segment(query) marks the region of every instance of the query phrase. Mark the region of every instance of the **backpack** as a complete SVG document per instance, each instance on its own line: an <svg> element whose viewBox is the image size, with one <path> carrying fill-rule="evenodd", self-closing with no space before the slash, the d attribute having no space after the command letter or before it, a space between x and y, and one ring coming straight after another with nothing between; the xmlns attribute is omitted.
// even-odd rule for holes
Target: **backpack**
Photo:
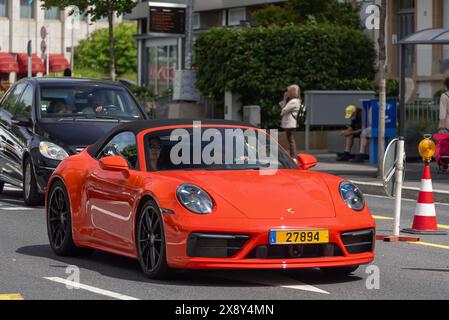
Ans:
<svg viewBox="0 0 449 320"><path fill-rule="evenodd" d="M296 117L295 115L293 115L297 123L297 127L299 127L305 124L307 110L306 106L302 103L301 102L299 109L296 113Z"/></svg>

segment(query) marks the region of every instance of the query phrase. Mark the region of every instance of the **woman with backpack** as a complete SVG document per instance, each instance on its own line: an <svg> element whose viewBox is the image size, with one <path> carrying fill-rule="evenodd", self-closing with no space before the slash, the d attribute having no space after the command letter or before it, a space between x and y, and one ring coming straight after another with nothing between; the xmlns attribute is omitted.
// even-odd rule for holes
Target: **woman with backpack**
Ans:
<svg viewBox="0 0 449 320"><path fill-rule="evenodd" d="M300 87L297 85L290 85L284 95L284 99L280 104L282 108L281 113L281 128L285 130L287 139L289 144L289 152L291 157L294 158L296 157L296 144L294 136L297 126L297 119L298 113L301 107L300 92Z"/></svg>

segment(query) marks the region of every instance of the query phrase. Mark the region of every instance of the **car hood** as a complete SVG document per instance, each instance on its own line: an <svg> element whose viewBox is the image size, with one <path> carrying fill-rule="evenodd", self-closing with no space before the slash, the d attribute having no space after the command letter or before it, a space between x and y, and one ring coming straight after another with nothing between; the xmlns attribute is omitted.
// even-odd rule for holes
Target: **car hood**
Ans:
<svg viewBox="0 0 449 320"><path fill-rule="evenodd" d="M50 141L67 148L85 147L94 143L103 136L110 130L119 124L118 122L104 121L60 121L62 122L40 123L39 125L44 132L43 136Z"/></svg>
<svg viewBox="0 0 449 320"><path fill-rule="evenodd" d="M220 201L226 201L248 218L255 219L289 219L312 218L328 218L336 216L334 205L327 185L320 173L300 170L279 170L273 175L262 175L256 170L242 170L240 171L200 171L176 172L176 176L179 180L197 185L210 193L216 202L219 210Z"/></svg>

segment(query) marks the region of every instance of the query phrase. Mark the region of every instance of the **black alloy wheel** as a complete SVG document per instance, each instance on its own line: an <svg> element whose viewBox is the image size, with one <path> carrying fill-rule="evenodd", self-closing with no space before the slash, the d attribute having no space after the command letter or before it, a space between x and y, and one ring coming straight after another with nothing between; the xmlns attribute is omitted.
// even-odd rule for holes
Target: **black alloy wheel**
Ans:
<svg viewBox="0 0 449 320"><path fill-rule="evenodd" d="M170 270L166 261L166 252L164 230L162 218L160 210L155 202L149 199L141 208L138 218L136 228L136 236L137 250L140 264L143 272L149 277L153 279L162 279L168 277L170 273Z"/></svg>
<svg viewBox="0 0 449 320"><path fill-rule="evenodd" d="M48 196L47 213L47 227L49 242L52 249L57 255L66 256L70 256L80 254L87 254L92 252L92 249L76 247L73 241L72 235L71 212L69 200L67 191L64 185L61 181L56 181L52 186Z"/></svg>

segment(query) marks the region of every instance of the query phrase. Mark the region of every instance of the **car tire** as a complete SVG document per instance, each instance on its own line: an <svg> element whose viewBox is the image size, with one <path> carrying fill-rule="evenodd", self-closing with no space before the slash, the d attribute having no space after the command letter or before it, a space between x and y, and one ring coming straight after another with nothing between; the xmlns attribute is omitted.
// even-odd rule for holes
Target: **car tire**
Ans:
<svg viewBox="0 0 449 320"><path fill-rule="evenodd" d="M24 201L26 205L31 206L42 205L44 201L43 195L38 192L37 182L34 174L33 165L31 160L28 156L25 161L23 169L23 195Z"/></svg>
<svg viewBox="0 0 449 320"><path fill-rule="evenodd" d="M140 208L137 218L135 234L136 236L136 248L141 268L144 274L151 279L166 279L171 277L173 270L168 267L166 255L166 246L163 222L161 212L155 201L151 200L147 200Z"/></svg>
<svg viewBox="0 0 449 320"><path fill-rule="evenodd" d="M348 275L356 271L359 267L358 265L353 265L355 266L334 267L324 268L320 268L322 272L327 273L325 274L340 276Z"/></svg>
<svg viewBox="0 0 449 320"><path fill-rule="evenodd" d="M59 256L69 256L86 255L92 253L93 249L78 247L74 244L72 233L71 213L70 204L67 191L62 181L58 180L52 186L48 196L48 203L46 208L47 232L50 245L54 253Z"/></svg>

